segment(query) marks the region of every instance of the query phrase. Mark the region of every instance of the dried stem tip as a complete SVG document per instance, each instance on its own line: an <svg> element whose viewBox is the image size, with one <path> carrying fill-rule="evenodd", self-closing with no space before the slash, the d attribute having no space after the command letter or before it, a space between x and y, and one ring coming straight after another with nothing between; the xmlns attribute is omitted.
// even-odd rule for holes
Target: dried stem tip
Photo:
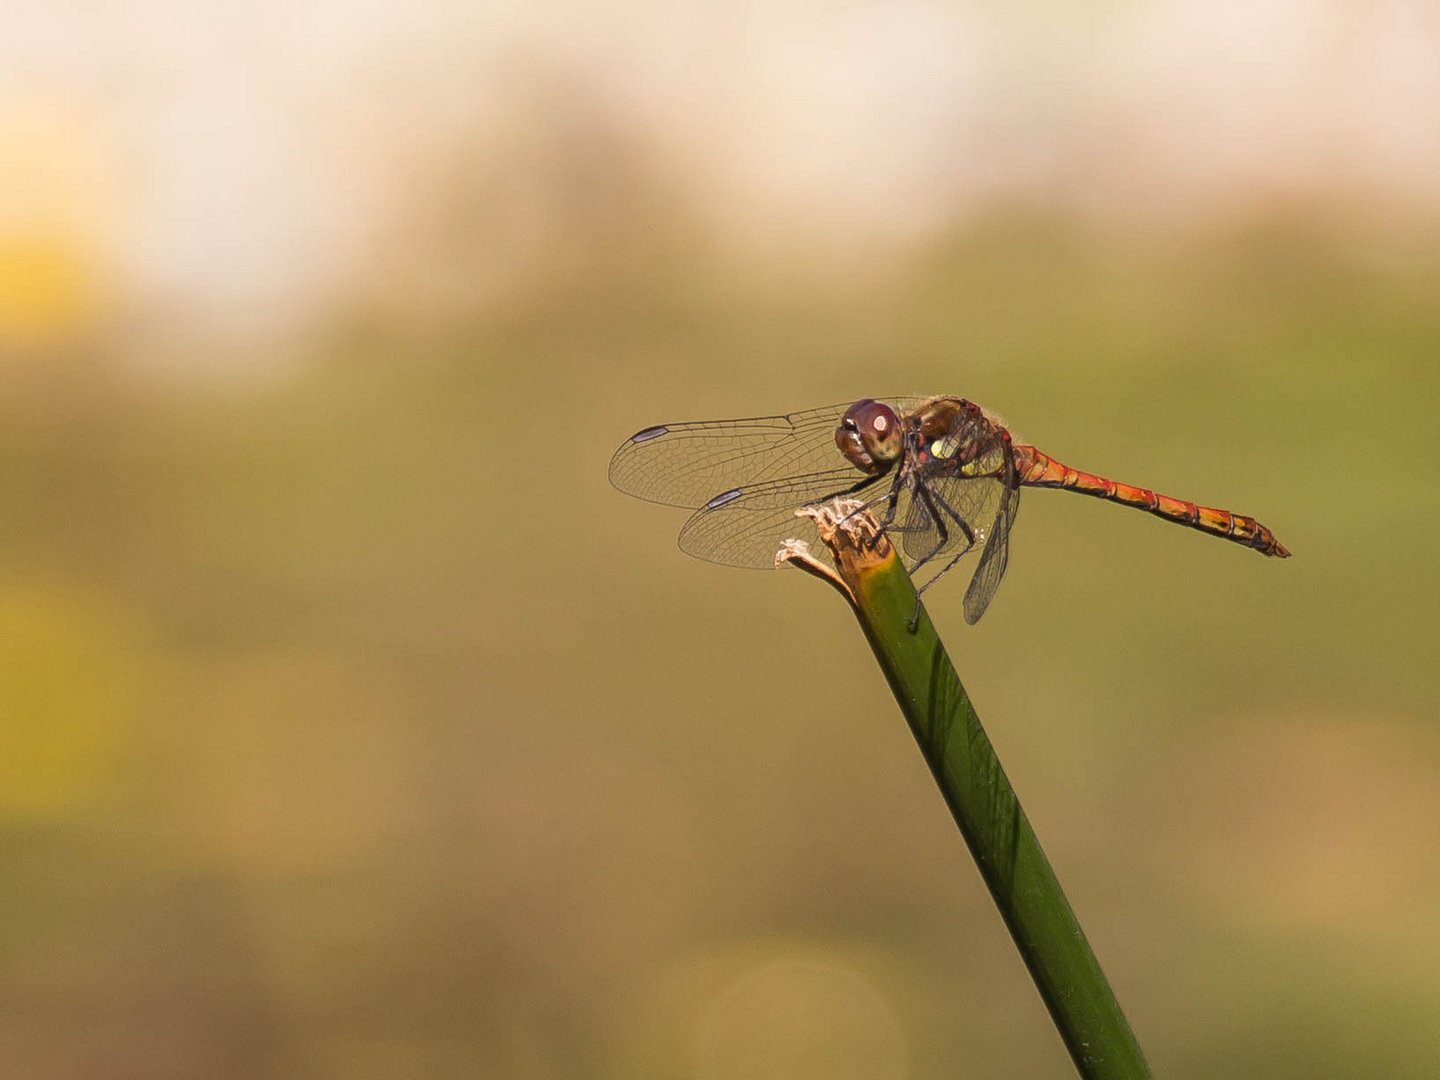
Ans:
<svg viewBox="0 0 1440 1080"><path fill-rule="evenodd" d="M859 500L838 498L828 505L802 507L796 511L796 517L809 517L835 561L835 569L816 558L803 540L787 539L776 556L776 567L787 563L830 582L854 604L856 595L856 586L862 574L883 565L896 556L893 545L874 515Z"/></svg>

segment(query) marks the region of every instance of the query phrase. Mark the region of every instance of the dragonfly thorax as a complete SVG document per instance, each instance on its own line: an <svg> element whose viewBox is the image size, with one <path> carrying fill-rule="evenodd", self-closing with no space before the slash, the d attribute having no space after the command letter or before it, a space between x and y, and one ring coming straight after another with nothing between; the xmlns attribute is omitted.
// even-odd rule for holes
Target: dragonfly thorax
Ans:
<svg viewBox="0 0 1440 1080"><path fill-rule="evenodd" d="M904 444L900 419L890 406L872 399L861 399L847 410L835 432L835 444L849 462L867 475L879 475L888 471L901 456Z"/></svg>

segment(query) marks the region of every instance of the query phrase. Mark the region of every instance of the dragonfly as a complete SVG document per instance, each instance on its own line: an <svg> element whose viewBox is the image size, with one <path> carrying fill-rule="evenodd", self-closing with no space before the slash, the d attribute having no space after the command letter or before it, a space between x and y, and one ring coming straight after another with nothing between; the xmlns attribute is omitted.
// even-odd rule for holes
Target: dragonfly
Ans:
<svg viewBox="0 0 1440 1080"><path fill-rule="evenodd" d="M969 554L979 551L962 607L967 624L977 623L993 600L1008 565L1009 540L1023 487L1058 488L1137 508L1163 519L1280 558L1292 554L1268 528L1252 517L1176 498L1073 468L1033 446L1017 441L999 417L965 397L945 396L869 399L775 416L655 425L636 432L615 452L608 478L618 490L644 500L694 510L678 536L682 551L718 565L771 568L783 540L813 531L813 524L795 512L840 498L858 500L858 512L871 511L896 545L911 576L927 572L916 593L924 593Z"/></svg>

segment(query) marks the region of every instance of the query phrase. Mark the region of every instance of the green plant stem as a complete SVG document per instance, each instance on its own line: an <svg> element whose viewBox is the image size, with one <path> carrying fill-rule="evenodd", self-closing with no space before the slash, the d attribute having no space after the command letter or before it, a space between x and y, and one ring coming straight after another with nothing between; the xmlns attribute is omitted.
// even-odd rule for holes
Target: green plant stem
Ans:
<svg viewBox="0 0 1440 1080"><path fill-rule="evenodd" d="M1071 908L943 646L922 607L914 631L908 624L917 611L913 582L883 537L880 556L828 539L841 573L829 578L849 596L852 607L995 902L1081 1076L1093 1080L1130 1080L1152 1076L1141 1050ZM804 569L820 572L814 561Z"/></svg>

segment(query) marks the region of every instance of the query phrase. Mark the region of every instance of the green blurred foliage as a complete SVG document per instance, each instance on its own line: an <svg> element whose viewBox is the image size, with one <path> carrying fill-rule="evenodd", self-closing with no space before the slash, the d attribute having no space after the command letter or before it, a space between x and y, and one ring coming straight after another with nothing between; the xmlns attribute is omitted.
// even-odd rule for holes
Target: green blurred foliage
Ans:
<svg viewBox="0 0 1440 1080"><path fill-rule="evenodd" d="M1296 554L1278 563L1121 509L1045 491L1027 494L1006 583L981 626L965 627L953 581L929 596L960 672L1160 1076L1433 1077L1440 1068L1439 784L1435 450L1440 449L1440 261L1423 251L1384 257L1305 217L1270 217L1156 240L1009 209L939 240L898 279L827 287L718 269L632 194L578 217L595 239L516 295L415 328L356 314L294 375L256 389L179 388L125 375L96 347L9 368L0 395L0 629L1 1073L12 1077L621 1078L1064 1076L1070 1067L849 616L831 592L797 573L745 574L687 560L672 545L683 514L626 500L605 484L607 456L631 431L656 422L772 412L883 393L958 392L996 409L1026 438L1077 466L1260 516ZM633 225L645 239L612 262Z"/></svg>

